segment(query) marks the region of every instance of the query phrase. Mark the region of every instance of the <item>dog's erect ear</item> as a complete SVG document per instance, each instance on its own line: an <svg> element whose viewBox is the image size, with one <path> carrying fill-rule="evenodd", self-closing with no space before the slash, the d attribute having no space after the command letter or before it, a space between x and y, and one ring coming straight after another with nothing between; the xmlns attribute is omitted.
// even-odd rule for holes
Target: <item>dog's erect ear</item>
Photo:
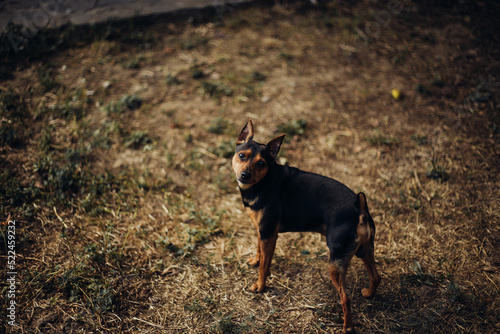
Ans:
<svg viewBox="0 0 500 334"><path fill-rule="evenodd" d="M252 140L254 135L253 124L252 120L250 118L249 120L241 132L237 139L236 145L240 145L241 144Z"/></svg>
<svg viewBox="0 0 500 334"><path fill-rule="evenodd" d="M267 148L273 158L276 158L280 149L282 143L286 135L284 134L273 139L267 144Z"/></svg>
<svg viewBox="0 0 500 334"><path fill-rule="evenodd" d="M362 192L361 192L357 194L356 205L361 212L367 212L368 210L366 197L364 193Z"/></svg>

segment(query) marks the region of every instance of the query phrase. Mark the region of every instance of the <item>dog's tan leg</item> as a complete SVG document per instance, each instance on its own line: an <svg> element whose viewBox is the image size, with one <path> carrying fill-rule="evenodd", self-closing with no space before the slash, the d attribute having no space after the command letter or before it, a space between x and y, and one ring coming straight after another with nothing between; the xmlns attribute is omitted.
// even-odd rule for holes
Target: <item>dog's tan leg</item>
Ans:
<svg viewBox="0 0 500 334"><path fill-rule="evenodd" d="M333 283L339 294L343 311L344 317L344 321L343 332L353 332L354 330L351 312L350 301L348 297L346 292L345 283L347 272L347 265L341 265L339 261L330 262L329 269L330 275Z"/></svg>
<svg viewBox="0 0 500 334"><path fill-rule="evenodd" d="M257 249L256 256L249 259L247 262L250 266L254 266L255 267L259 265L261 254L261 243L260 238L258 238L257 243Z"/></svg>
<svg viewBox="0 0 500 334"><path fill-rule="evenodd" d="M260 261L261 255L261 243L259 229L259 223L262 218L262 212L260 211L254 211L249 207L247 207L246 210L252 222L253 223L258 235L257 242L257 252L255 257L251 258L247 261L248 264L252 266L258 266Z"/></svg>
<svg viewBox="0 0 500 334"><path fill-rule="evenodd" d="M265 240L260 240L260 249L261 249L259 265L259 277L257 283L251 286L251 290L260 293L264 291L266 284L266 279L270 274L270 267L275 249L276 243L278 237L278 233L276 233L269 238Z"/></svg>
<svg viewBox="0 0 500 334"><path fill-rule="evenodd" d="M381 279L376 268L374 256L374 250L373 245L374 244L370 243L365 246L366 254L362 260L367 271L369 276L370 284L369 288L362 289L362 295L366 298L370 298L374 296Z"/></svg>

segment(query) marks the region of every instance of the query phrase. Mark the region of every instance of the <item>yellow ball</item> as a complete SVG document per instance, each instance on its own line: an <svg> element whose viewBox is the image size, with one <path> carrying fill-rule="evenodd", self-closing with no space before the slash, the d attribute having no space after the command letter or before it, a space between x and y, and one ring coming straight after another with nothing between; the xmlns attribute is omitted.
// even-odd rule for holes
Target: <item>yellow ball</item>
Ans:
<svg viewBox="0 0 500 334"><path fill-rule="evenodd" d="M399 100L401 98L401 94L399 90L395 89L394 90L393 88L391 93L393 98L397 100Z"/></svg>

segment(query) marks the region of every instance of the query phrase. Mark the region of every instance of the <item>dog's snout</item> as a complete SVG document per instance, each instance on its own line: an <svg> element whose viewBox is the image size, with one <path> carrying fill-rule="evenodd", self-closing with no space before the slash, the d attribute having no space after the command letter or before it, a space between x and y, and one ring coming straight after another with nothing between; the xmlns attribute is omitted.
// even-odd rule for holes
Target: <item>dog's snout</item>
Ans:
<svg viewBox="0 0 500 334"><path fill-rule="evenodd" d="M251 173L244 171L240 173L240 177L242 181L246 181L250 180L252 175L251 174Z"/></svg>

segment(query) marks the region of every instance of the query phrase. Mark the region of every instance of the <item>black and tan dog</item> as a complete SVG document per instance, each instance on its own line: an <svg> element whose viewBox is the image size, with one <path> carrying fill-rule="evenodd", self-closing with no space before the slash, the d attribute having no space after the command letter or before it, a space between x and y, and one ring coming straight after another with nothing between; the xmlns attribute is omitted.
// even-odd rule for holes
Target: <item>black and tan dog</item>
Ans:
<svg viewBox="0 0 500 334"><path fill-rule="evenodd" d="M355 255L362 259L369 275L370 287L362 290L363 297L373 297L380 282L380 277L375 266L374 247L375 225L369 213L364 193L356 194L340 182L320 175L307 172L292 167L280 165L275 161L285 135L278 136L265 145L254 141L253 123L250 119L236 140L236 151L232 162L244 205L258 233L257 255L248 261L251 266L259 266L258 282L251 286L252 291L263 292L266 285L266 279L270 274L270 267L279 232L302 232L307 231L318 232L325 236L330 251L329 272L333 283L339 293L344 315L344 331L354 331L351 314L350 303L345 287L345 281L350 260Z"/></svg>

